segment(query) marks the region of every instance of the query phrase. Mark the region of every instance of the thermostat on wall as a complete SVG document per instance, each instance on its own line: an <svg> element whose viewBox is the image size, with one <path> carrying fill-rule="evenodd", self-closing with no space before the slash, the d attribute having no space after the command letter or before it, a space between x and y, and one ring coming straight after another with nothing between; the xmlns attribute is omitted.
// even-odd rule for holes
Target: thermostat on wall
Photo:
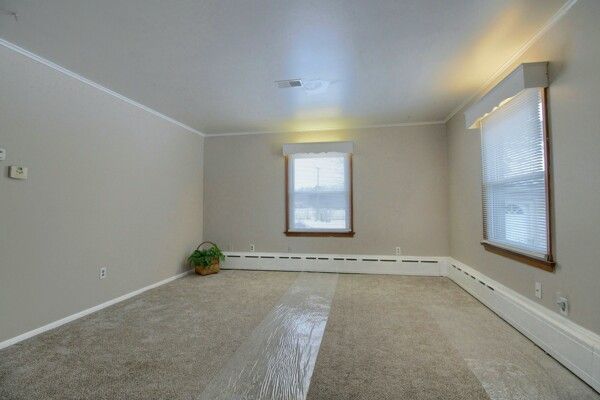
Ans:
<svg viewBox="0 0 600 400"><path fill-rule="evenodd" d="M10 166L9 169L9 174L10 178L17 179L27 179L28 171L29 170L25 167L15 166Z"/></svg>

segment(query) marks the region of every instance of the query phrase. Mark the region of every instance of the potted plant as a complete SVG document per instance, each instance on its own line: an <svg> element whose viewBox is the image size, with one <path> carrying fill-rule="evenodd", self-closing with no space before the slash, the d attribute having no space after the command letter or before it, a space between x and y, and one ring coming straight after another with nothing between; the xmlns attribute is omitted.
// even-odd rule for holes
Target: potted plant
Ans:
<svg viewBox="0 0 600 400"><path fill-rule="evenodd" d="M220 269L220 261L224 260L224 255L217 245L209 241L205 241L199 245L195 251L188 257L188 262L195 268L195 272L200 275L206 275L216 273L218 273ZM204 249L200 249L206 245L210 245L210 247Z"/></svg>

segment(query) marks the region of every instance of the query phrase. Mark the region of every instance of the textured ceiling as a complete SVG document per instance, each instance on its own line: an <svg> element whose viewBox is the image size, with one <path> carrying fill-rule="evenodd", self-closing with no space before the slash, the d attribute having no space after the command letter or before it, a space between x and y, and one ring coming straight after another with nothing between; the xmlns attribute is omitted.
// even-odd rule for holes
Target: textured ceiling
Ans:
<svg viewBox="0 0 600 400"><path fill-rule="evenodd" d="M205 133L287 131L399 124L442 120L466 99L543 26L563 4L564 0L442 0L399 1L331 0L308 1L262 0L182 0L178 1L122 0L85 1L75 0L0 0L0 8L18 12L18 21L6 16L0 16L0 37ZM277 89L274 80L300 78L322 88L312 91L301 89Z"/></svg>

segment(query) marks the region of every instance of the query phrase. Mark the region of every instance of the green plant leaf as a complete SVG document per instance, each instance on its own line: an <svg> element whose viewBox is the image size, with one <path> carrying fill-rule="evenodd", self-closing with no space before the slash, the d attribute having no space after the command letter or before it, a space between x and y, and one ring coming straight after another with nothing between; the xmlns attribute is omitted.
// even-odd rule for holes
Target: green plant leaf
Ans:
<svg viewBox="0 0 600 400"><path fill-rule="evenodd" d="M217 261L222 261L225 257L220 249L216 245L204 250L196 250L188 257L188 261L192 266L206 268L210 266Z"/></svg>

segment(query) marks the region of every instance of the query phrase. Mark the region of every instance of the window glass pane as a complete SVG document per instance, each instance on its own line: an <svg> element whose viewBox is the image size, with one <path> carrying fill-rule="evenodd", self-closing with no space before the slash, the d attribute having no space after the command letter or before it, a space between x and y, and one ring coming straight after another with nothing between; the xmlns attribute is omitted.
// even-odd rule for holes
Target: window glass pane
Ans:
<svg viewBox="0 0 600 400"><path fill-rule="evenodd" d="M545 254L546 250L546 223L545 184L543 178L515 183L505 184L489 187L487 191L490 196L487 200L488 214L490 218L487 225L488 231L488 238L505 245L527 249L536 253Z"/></svg>
<svg viewBox="0 0 600 400"><path fill-rule="evenodd" d="M528 89L518 95L483 119L481 132L482 136L483 196L484 218L486 239L491 242L527 251L539 256L546 256L548 252L548 235L546 179L545 163L543 99L543 92L539 89Z"/></svg>
<svg viewBox="0 0 600 400"><path fill-rule="evenodd" d="M341 156L336 157L326 157L294 158L294 168L295 172L294 183L294 190L298 191L344 191L345 189L345 157Z"/></svg>
<svg viewBox="0 0 600 400"><path fill-rule="evenodd" d="M291 174L290 181L292 185L290 192L290 225L292 230L308 231L312 230L317 231L331 230L344 231L349 231L349 194L348 155L336 153L326 153L329 155L312 155L296 154L291 157Z"/></svg>

